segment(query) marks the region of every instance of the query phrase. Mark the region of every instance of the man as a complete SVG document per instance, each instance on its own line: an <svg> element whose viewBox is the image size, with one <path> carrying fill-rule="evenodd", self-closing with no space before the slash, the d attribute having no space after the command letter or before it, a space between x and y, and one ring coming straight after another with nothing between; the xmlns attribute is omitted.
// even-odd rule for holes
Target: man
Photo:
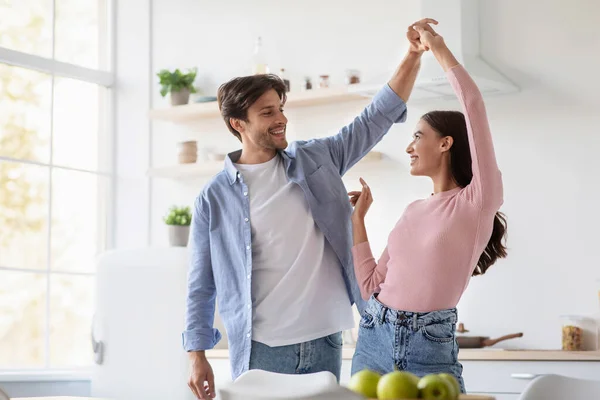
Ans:
<svg viewBox="0 0 600 400"><path fill-rule="evenodd" d="M341 365L342 331L355 327L351 307L355 302L360 312L364 306L355 278L351 253L351 206L341 177L379 142L394 123L406 120L406 104L419 68L423 49L410 26L407 35L411 44L408 52L394 75L359 116L333 136L316 140L286 143L286 119L283 112L286 97L284 83L275 75L259 75L236 78L219 87L218 102L222 116L229 130L241 141L242 149L227 156L224 169L206 185L194 204L190 243L191 253L184 348L189 352L192 364L189 386L198 398L207 399L215 395L213 371L203 351L213 348L222 336L213 326L216 300L228 336L231 367L233 380L248 369L260 369L284 373L307 373L330 370L339 380ZM434 20L426 19L416 23L425 27Z"/></svg>

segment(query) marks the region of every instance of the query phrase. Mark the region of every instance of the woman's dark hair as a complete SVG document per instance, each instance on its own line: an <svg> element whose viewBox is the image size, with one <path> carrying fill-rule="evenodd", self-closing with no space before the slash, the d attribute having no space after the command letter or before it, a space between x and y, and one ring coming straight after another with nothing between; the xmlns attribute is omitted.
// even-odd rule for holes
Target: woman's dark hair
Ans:
<svg viewBox="0 0 600 400"><path fill-rule="evenodd" d="M449 136L453 138L453 143L450 149L450 156L451 172L454 179L460 187L466 187L471 181L473 176L472 167L472 162L468 138L466 122L463 113L456 111L432 111L422 116L422 120L428 123L440 136L444 137ZM505 238L507 225L506 218L503 213L497 212L494 219L492 234L485 249L478 260L477 266L473 272L473 276L482 275L486 272L488 268L496 262L498 258L504 258L507 254L507 250L503 242Z"/></svg>
<svg viewBox="0 0 600 400"><path fill-rule="evenodd" d="M219 108L222 116L230 132L241 141L241 134L231 126L230 119L231 118L247 121L248 108L258 100L263 94L272 89L276 91L283 103L286 101L286 87L281 78L273 74L262 74L235 78L221 85L218 90L217 99Z"/></svg>

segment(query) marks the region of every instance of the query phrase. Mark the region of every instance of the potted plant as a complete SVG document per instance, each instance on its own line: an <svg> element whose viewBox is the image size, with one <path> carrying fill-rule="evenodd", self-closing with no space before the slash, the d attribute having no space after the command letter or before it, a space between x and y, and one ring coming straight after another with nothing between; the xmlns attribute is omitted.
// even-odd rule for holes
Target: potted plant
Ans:
<svg viewBox="0 0 600 400"><path fill-rule="evenodd" d="M182 207L172 206L169 210L168 214L164 217L164 222L168 225L169 233L169 241L172 246L186 247L189 239L189 230L192 218L190 207Z"/></svg>
<svg viewBox="0 0 600 400"><path fill-rule="evenodd" d="M195 68L188 70L188 73L183 73L178 69L172 72L166 69L163 69L157 73L161 87L160 93L164 98L169 92L170 94L171 105L183 105L189 102L190 93L196 93L193 83L196 77L197 69Z"/></svg>

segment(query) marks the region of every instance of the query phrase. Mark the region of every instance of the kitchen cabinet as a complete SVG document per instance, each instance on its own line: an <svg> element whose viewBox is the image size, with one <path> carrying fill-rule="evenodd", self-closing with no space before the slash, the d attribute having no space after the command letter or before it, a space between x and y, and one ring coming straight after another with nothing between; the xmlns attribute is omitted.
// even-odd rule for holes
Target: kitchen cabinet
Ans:
<svg viewBox="0 0 600 400"><path fill-rule="evenodd" d="M505 400L516 398L537 375L556 374L584 379L600 379L600 361L499 361L495 360L479 361L468 360L461 362L463 366L463 378L468 392L486 394L495 396L499 400Z"/></svg>

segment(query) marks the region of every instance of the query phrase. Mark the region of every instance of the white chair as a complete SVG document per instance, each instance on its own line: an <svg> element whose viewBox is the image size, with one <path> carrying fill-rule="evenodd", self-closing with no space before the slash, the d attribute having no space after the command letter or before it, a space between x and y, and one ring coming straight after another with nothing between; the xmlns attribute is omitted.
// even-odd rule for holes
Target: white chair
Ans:
<svg viewBox="0 0 600 400"><path fill-rule="evenodd" d="M549 374L539 376L529 383L520 396L520 400L589 400L600 399L600 381L581 379L559 375Z"/></svg>
<svg viewBox="0 0 600 400"><path fill-rule="evenodd" d="M233 382L218 389L220 400L346 400L365 400L363 397L338 384L334 375L328 371L306 374L285 374L256 370L249 370L240 376Z"/></svg>

